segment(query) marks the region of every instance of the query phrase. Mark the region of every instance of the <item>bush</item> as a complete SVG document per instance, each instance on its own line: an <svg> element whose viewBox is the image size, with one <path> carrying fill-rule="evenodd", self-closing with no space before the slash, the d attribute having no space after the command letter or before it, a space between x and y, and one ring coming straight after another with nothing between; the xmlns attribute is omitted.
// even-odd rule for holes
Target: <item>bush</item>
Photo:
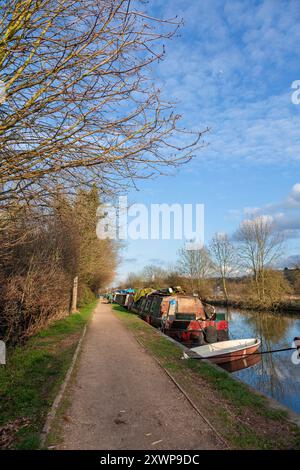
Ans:
<svg viewBox="0 0 300 470"><path fill-rule="evenodd" d="M274 308L285 298L285 296L291 293L291 288L289 284L285 279L282 271L267 269L262 274L257 283L252 279L248 279L245 285L245 299L249 305L253 305L253 307Z"/></svg>

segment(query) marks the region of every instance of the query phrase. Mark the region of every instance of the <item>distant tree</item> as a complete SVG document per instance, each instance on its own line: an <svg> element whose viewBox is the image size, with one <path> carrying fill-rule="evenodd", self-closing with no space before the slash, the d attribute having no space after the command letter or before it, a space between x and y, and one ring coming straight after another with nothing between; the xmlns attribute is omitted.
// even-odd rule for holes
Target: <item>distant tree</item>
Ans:
<svg viewBox="0 0 300 470"><path fill-rule="evenodd" d="M166 279L167 275L166 271L162 268L158 266L154 265L149 265L145 266L142 272L142 276L144 280L145 284L145 285L150 286L157 288L166 287Z"/></svg>
<svg viewBox="0 0 300 470"><path fill-rule="evenodd" d="M191 250L184 247L179 250L178 269L181 275L187 278L189 282L192 291L198 291L201 296L205 297L210 290L209 282L207 279L213 272L213 264L208 250L204 247L200 249L195 249Z"/></svg>
<svg viewBox="0 0 300 470"><path fill-rule="evenodd" d="M285 278L282 271L277 270L273 269L264 269L264 296L258 297L256 283L254 278L249 278L243 282L244 288L244 299L248 305L252 305L255 307L261 307L269 309L276 309L280 304L280 302L284 301L292 292L292 288L288 281Z"/></svg>
<svg viewBox="0 0 300 470"><path fill-rule="evenodd" d="M226 282L229 275L236 270L236 251L233 245L230 241L227 234L221 233L216 233L213 237L210 246L210 251L214 265L214 270L217 275L221 278L222 282L223 289L224 295L228 302L228 297L227 284Z"/></svg>
<svg viewBox="0 0 300 470"><path fill-rule="evenodd" d="M144 287L145 283L142 273L134 273L130 272L127 277L125 282L123 284L123 288L127 288L129 287L136 288L140 288Z"/></svg>
<svg viewBox="0 0 300 470"><path fill-rule="evenodd" d="M271 306L275 306L281 302L286 296L291 294L292 290L288 282L284 277L282 271L271 269L265 269L265 303Z"/></svg>
<svg viewBox="0 0 300 470"><path fill-rule="evenodd" d="M243 221L236 233L235 237L239 244L239 248L238 253L240 261L244 268L252 272L256 293L259 301L264 302L266 294L266 270L274 265L278 260L282 254L283 240L283 236L277 229L272 219L267 216L257 216Z"/></svg>
<svg viewBox="0 0 300 470"><path fill-rule="evenodd" d="M168 266L166 269L166 284L171 287L177 287L179 286L185 289L186 280L185 279L179 271L177 267L175 266Z"/></svg>
<svg viewBox="0 0 300 470"><path fill-rule="evenodd" d="M300 265L296 262L293 267L289 269L290 268L284 268L283 272L284 274L285 279L288 281L291 286L293 290L293 294L297 296L300 294Z"/></svg>
<svg viewBox="0 0 300 470"><path fill-rule="evenodd" d="M294 294L298 296L300 295L300 272L298 272L295 277L295 282L294 280L293 286Z"/></svg>

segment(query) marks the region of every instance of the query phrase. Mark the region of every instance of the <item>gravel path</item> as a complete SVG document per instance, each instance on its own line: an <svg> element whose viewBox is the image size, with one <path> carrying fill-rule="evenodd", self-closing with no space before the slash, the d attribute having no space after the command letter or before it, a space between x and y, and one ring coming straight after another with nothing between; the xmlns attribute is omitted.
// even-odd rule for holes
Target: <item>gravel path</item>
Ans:
<svg viewBox="0 0 300 470"><path fill-rule="evenodd" d="M89 325L80 356L75 383L70 388L68 392L72 403L63 420L63 441L62 449L181 449L220 449L222 445L211 429L196 412L182 394L150 355L141 348L132 335L113 313L110 304L99 303Z"/></svg>

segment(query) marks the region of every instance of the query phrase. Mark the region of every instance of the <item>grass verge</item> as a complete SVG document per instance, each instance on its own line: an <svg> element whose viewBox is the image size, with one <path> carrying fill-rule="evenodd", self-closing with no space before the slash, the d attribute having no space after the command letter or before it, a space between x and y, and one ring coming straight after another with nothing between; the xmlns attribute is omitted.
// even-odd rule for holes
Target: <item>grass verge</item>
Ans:
<svg viewBox="0 0 300 470"><path fill-rule="evenodd" d="M191 359L181 361L182 349L162 336L157 331L134 314L130 313L122 307L114 305L113 309L118 317L150 354L154 356L188 394L196 405L223 437L230 447L236 449L300 449L300 429L294 424L289 421L285 411L272 408L267 399L251 390L244 384L236 380L223 370L204 362Z"/></svg>
<svg viewBox="0 0 300 470"><path fill-rule="evenodd" d="M75 350L83 329L96 305L96 301L80 309L80 311L54 323L48 328L29 339L25 346L15 348L7 353L7 365L0 367L0 449L38 449L40 445L40 434L48 412L69 368Z"/></svg>

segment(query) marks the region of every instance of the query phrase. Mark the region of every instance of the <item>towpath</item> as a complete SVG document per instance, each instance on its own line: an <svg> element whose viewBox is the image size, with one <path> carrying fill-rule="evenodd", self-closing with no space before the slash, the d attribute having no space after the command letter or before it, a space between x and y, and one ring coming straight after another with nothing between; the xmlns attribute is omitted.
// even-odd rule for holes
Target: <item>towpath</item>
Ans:
<svg viewBox="0 0 300 470"><path fill-rule="evenodd" d="M152 357L137 343L133 336L113 313L111 305L99 302L90 323L83 344L75 379L68 391L70 402L70 406L64 416L62 429L63 443L59 448L66 449L179 449L183 450L194 449L221 449L222 445L214 433Z"/></svg>

